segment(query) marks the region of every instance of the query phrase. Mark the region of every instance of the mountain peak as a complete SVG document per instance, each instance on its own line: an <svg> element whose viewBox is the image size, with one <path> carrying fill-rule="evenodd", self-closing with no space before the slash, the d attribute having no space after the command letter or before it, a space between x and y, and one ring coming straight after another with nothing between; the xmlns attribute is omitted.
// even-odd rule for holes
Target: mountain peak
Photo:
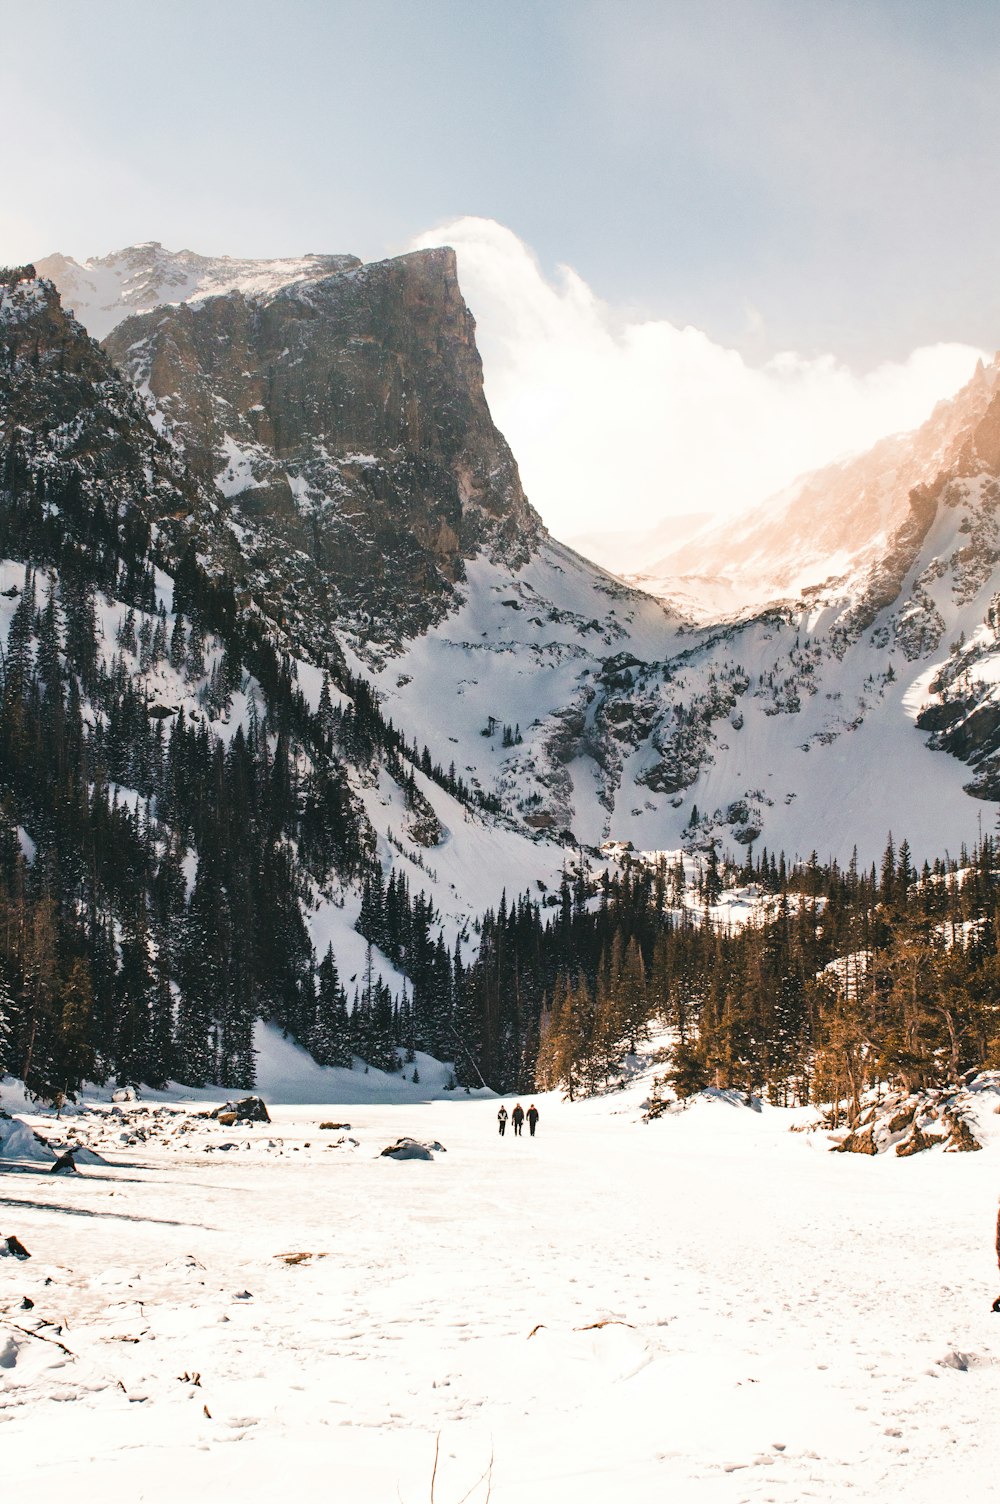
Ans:
<svg viewBox="0 0 1000 1504"><path fill-rule="evenodd" d="M793 485L738 517L725 518L678 545L632 579L643 588L689 608L701 621L735 612L746 615L773 601L841 591L860 578L881 558L909 516L911 491L932 484L938 475L953 468L972 445L979 461L995 453L994 419L979 433L1000 388L1000 359L985 365L980 360L967 383L952 397L938 402L927 420L913 432L888 435L862 454L852 455L799 478Z"/></svg>
<svg viewBox="0 0 1000 1504"><path fill-rule="evenodd" d="M219 487L225 502L222 512L260 580L283 591L293 570L300 598L314 602L320 619L315 631L329 636L329 601L364 625L364 639L385 643L436 620L447 607L470 559L482 550L506 561L526 559L543 529L524 496L513 455L489 415L472 317L459 288L455 252L445 246L363 265L352 257L324 257L277 268L295 273L277 286L271 270L219 295L180 296L120 323L105 340L105 349L154 407L156 422L204 485Z"/></svg>
<svg viewBox="0 0 1000 1504"><path fill-rule="evenodd" d="M296 257L265 259L206 256L190 250L170 251L159 242L151 239L81 262L58 251L36 263L38 274L52 280L59 290L65 304L96 339L103 339L127 317L149 311L158 306L193 301L237 290L248 296L266 296L296 281L312 280L361 266L359 258L348 254L313 253Z"/></svg>

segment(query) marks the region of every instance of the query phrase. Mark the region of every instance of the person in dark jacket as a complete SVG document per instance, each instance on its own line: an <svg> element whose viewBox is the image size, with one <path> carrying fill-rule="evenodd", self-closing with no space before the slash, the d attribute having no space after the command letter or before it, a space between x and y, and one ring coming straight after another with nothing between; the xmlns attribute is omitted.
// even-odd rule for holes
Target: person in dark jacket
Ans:
<svg viewBox="0 0 1000 1504"><path fill-rule="evenodd" d="M539 1113L533 1102L529 1107L526 1115L528 1123L530 1136L534 1137L539 1116Z"/></svg>
<svg viewBox="0 0 1000 1504"><path fill-rule="evenodd" d="M515 1136L521 1136L525 1114L519 1102L515 1106L511 1116L511 1120Z"/></svg>
<svg viewBox="0 0 1000 1504"><path fill-rule="evenodd" d="M502 1104L498 1113L498 1131L500 1136L504 1136L507 1122L508 1115L505 1107Z"/></svg>

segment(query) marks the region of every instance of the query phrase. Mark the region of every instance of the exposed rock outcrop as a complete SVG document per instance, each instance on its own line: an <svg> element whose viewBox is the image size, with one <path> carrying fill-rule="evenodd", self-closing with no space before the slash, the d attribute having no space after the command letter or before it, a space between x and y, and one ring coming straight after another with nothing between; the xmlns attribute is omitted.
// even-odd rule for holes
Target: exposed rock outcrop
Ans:
<svg viewBox="0 0 1000 1504"><path fill-rule="evenodd" d="M239 539L247 582L309 614L314 637L333 616L352 619L358 638L390 643L440 617L469 557L481 550L514 563L527 557L541 527L524 496L513 457L488 413L473 319L459 291L454 253L447 248L420 252L294 284L264 298L233 292L196 305L180 304L124 321L105 342L108 353L155 405L155 419L197 479L221 492L218 524Z"/></svg>
<svg viewBox="0 0 1000 1504"><path fill-rule="evenodd" d="M380 1157L388 1157L395 1160L419 1160L430 1161L434 1159L435 1153L446 1152L443 1145L436 1141L427 1142L419 1141L407 1136L404 1136L382 1150Z"/></svg>

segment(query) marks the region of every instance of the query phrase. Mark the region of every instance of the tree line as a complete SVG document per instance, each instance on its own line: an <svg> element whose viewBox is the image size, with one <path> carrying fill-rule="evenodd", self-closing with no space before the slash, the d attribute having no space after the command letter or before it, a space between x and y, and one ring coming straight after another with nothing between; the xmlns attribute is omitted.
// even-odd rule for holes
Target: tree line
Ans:
<svg viewBox="0 0 1000 1504"><path fill-rule="evenodd" d="M908 843L889 840L880 866L788 861L766 853L740 867L705 858L690 884L680 863L634 864L618 877L602 877L589 897L581 879L563 881L555 915L530 899L486 917L479 960L466 972L465 989L478 1000L475 1023L484 1056L506 1090L561 1086L569 1095L601 1089L617 1078L623 1061L656 1023L673 1034L671 1081L682 1094L710 1085L738 1087L782 1104L837 1100L856 1111L862 1092L882 1081L910 1090L954 1082L969 1070L1000 1066L1000 958L997 945L1000 875L996 840L988 835L970 851L914 869ZM751 884L757 912L738 928L717 923L708 910L725 882Z"/></svg>

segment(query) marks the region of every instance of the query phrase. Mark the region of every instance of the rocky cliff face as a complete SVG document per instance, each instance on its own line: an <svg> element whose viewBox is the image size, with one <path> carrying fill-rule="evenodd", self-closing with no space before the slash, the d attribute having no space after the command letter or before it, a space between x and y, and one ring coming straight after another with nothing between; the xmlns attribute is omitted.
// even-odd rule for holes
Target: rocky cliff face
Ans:
<svg viewBox="0 0 1000 1504"><path fill-rule="evenodd" d="M511 452L489 417L472 317L460 296L453 252L444 248L351 268L259 298L236 292L198 304L169 307L123 322L106 341L107 352L152 404L155 422L196 477L218 490L218 523L238 538L254 588L319 602L327 619L337 616L360 644L390 646L442 615L468 558L480 551L512 563L526 559L540 534L540 522L525 499Z"/></svg>

